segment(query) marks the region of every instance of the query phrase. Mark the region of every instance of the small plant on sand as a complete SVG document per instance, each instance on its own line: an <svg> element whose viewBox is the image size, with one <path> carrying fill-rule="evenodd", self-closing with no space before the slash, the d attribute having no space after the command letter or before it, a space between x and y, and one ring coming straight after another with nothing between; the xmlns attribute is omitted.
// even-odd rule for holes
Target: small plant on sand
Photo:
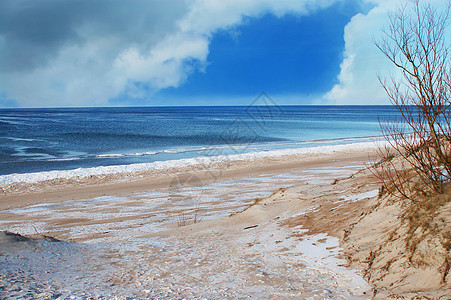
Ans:
<svg viewBox="0 0 451 300"><path fill-rule="evenodd" d="M200 201L199 200L196 204L195 208L191 211L189 213L185 211L182 211L178 216L177 224L179 228L190 224L195 224L201 222L202 220L203 215L202 210L200 205Z"/></svg>
<svg viewBox="0 0 451 300"><path fill-rule="evenodd" d="M180 206L180 212L177 213L177 225L180 227L201 222L204 212L201 206L203 191L200 187L202 186L202 182L196 175L189 173L182 173L184 174L179 174L172 179L169 185L169 190L170 194L168 199L171 204Z"/></svg>

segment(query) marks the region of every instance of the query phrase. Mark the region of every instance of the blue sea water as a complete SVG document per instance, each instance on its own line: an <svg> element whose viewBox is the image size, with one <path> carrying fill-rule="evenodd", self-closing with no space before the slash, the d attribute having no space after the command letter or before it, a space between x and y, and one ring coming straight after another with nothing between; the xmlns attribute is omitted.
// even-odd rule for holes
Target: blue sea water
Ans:
<svg viewBox="0 0 451 300"><path fill-rule="evenodd" d="M169 160L202 156L223 155L257 151L349 143L360 141L365 137L373 138L380 135L379 119L393 119L397 114L396 109L390 106L264 106L208 107L138 107L116 108L69 108L47 109L0 109L0 175L115 165L119 165Z"/></svg>

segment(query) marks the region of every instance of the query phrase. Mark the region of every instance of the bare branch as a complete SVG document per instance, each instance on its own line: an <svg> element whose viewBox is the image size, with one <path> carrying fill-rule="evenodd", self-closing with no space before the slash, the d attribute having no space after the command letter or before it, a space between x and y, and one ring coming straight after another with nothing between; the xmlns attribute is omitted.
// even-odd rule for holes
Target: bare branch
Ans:
<svg viewBox="0 0 451 300"><path fill-rule="evenodd" d="M381 130L391 149L380 149L379 153L386 164L376 166L374 171L387 191L404 199L415 200L411 197L415 192L428 193L444 193L444 183L451 180L451 128L450 124L451 112L451 64L449 58L450 49L445 40L445 31L448 25L451 2L445 11L440 12L429 4L423 4L416 0L411 9L405 4L389 15L390 22L388 28L383 29L384 39L375 43L377 48L397 67L402 75L401 80L393 77L389 80L378 78L390 100L400 113L401 119L388 121L380 121ZM409 182L409 175L415 173L423 184L421 189L412 186ZM392 151L402 160L393 161Z"/></svg>

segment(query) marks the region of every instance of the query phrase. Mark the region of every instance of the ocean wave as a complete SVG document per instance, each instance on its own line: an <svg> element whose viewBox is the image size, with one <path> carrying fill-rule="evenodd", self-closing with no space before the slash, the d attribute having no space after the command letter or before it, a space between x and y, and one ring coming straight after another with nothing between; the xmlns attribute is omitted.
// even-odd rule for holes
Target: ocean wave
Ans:
<svg viewBox="0 0 451 300"><path fill-rule="evenodd" d="M54 158L46 159L46 161L52 161L56 162L61 161L74 161L83 159L80 157L64 157L62 158Z"/></svg>
<svg viewBox="0 0 451 300"><path fill-rule="evenodd" d="M117 153L103 154L95 155L95 157L100 158L115 158L120 157L135 156L139 156L154 155L162 152L154 151L147 151L145 152L127 153Z"/></svg>
<svg viewBox="0 0 451 300"><path fill-rule="evenodd" d="M96 155L96 157L101 158L107 158L118 157L122 157L126 155L124 154L99 154L101 155Z"/></svg>
<svg viewBox="0 0 451 300"><path fill-rule="evenodd" d="M192 152L199 152L200 154L204 154L213 153L217 153L218 150L234 148L232 149L248 148L252 145L266 145L261 143L260 144L250 144L246 145L238 144L223 145L205 146L192 146L166 149L157 151L150 151L130 153L108 153L95 155L92 157L101 158L117 158L121 157L142 156L162 154L178 154Z"/></svg>
<svg viewBox="0 0 451 300"><path fill-rule="evenodd" d="M28 125L28 124L24 119L20 118L14 118L0 117L0 125Z"/></svg>
<svg viewBox="0 0 451 300"><path fill-rule="evenodd" d="M347 144L327 145L299 148L293 148L251 152L227 155L207 156L161 161L157 161L149 163L140 163L125 165L104 166L88 168L79 168L71 170L58 170L30 173L4 175L0 176L0 185L5 185L22 182L29 183L39 182L61 178L65 179L77 177L83 177L107 175L125 173L130 173L177 168L181 168L191 166L200 166L204 165L207 167L213 164L225 162L251 160L261 158L279 158L284 156L297 155L331 154L336 152L353 151L364 151L376 148L378 146L375 141L360 142Z"/></svg>
<svg viewBox="0 0 451 300"><path fill-rule="evenodd" d="M34 142L39 141L37 142L41 142L44 140L38 139L25 138L9 137L5 137L3 138L15 141L21 141L30 142Z"/></svg>

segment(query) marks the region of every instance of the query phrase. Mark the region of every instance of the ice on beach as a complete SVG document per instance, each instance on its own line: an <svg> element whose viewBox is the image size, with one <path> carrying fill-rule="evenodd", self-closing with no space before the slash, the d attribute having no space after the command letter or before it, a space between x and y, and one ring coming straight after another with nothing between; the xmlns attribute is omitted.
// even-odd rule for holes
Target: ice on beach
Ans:
<svg viewBox="0 0 451 300"><path fill-rule="evenodd" d="M8 213L19 214L27 214L34 213L51 209L54 205L53 205L49 203L41 203L43 204L38 204L22 208L11 209L11 210L0 211L0 214Z"/></svg>
<svg viewBox="0 0 451 300"><path fill-rule="evenodd" d="M359 201L364 199L376 197L379 193L379 189L375 189L370 191L362 193L349 195L350 196L345 196L342 198L346 201L350 201L354 202Z"/></svg>
<svg viewBox="0 0 451 300"><path fill-rule="evenodd" d="M333 265L337 265L335 257L338 255L339 247L339 242L338 238L329 236L323 233L321 234L311 235L303 238L296 246L299 251L303 253L304 258L318 262L322 261L324 263L332 263L327 261L327 259L333 260Z"/></svg>

